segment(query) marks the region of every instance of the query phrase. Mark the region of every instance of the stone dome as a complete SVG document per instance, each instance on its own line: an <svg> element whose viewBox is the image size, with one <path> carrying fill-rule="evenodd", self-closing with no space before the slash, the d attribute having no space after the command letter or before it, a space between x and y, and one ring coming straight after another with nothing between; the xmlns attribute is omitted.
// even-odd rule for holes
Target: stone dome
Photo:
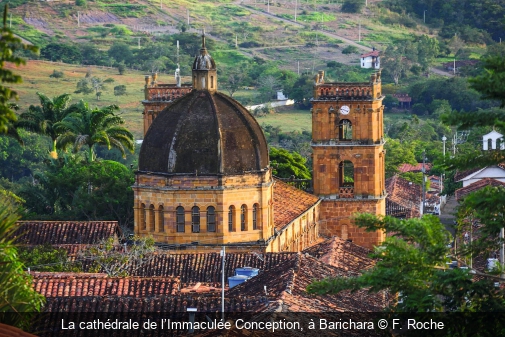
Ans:
<svg viewBox="0 0 505 337"><path fill-rule="evenodd" d="M140 150L139 163L139 171L158 173L210 175L219 174L239 174L249 171L257 171L265 169L269 164L269 160L267 143L261 128L254 118L240 103L221 93L204 90L194 90L163 110L155 119L146 134Z"/></svg>

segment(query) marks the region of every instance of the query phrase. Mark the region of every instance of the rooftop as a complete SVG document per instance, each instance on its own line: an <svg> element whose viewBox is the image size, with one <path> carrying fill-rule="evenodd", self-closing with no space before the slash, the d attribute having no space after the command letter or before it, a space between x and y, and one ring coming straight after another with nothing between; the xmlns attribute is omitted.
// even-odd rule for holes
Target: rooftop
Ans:
<svg viewBox="0 0 505 337"><path fill-rule="evenodd" d="M107 277L107 274L97 273L64 273L32 272L34 289L47 298L54 297L109 296L125 296L142 297L162 295L173 295L177 294L181 285L179 277Z"/></svg>
<svg viewBox="0 0 505 337"><path fill-rule="evenodd" d="M423 163L418 163L415 165L408 164L404 163L405 164L400 165L398 169L401 173L410 172L422 172L423 164ZM432 164L430 163L425 163L425 168L426 172L430 171Z"/></svg>
<svg viewBox="0 0 505 337"><path fill-rule="evenodd" d="M335 295L326 295L322 296L307 294L306 287L315 280L321 280L326 278L356 276L351 272L346 272L339 268L327 264L307 254L299 253L291 256L289 260L269 270L264 272L229 290L227 296L231 297L240 296L254 297L267 295L270 300L282 301L282 311L293 312L342 312L346 311L363 312L375 312L383 310L386 304L386 297L384 293L370 294L366 291L362 290L351 293L347 291L343 291Z"/></svg>
<svg viewBox="0 0 505 337"><path fill-rule="evenodd" d="M458 201L462 199L469 194L476 191L488 186L499 187L497 186L505 187L505 183L495 179L491 178L483 178L465 187L460 188L455 191L455 196Z"/></svg>
<svg viewBox="0 0 505 337"><path fill-rule="evenodd" d="M120 235L120 230L117 221L49 221L21 221L17 223L18 227L15 233L15 240L17 244L32 245L39 245L48 244L55 245L78 244L92 244L107 238Z"/></svg>
<svg viewBox="0 0 505 337"><path fill-rule="evenodd" d="M274 206L273 204L274 212L274 224L277 229L280 230L297 218L302 214L318 203L319 199L318 197L303 191L283 182L279 179L275 179L274 190Z"/></svg>
<svg viewBox="0 0 505 337"><path fill-rule="evenodd" d="M370 250L335 236L327 240L304 250L303 253L308 254L327 264L338 268L346 272L349 272L358 275L363 271L372 267L376 262L368 256L371 252Z"/></svg>
<svg viewBox="0 0 505 337"><path fill-rule="evenodd" d="M386 190L388 195L386 199L386 214L389 215L402 218L414 218L420 216L421 209L420 209L422 200L421 196L422 192L422 187L406 180L398 175L393 176L393 177L386 179Z"/></svg>

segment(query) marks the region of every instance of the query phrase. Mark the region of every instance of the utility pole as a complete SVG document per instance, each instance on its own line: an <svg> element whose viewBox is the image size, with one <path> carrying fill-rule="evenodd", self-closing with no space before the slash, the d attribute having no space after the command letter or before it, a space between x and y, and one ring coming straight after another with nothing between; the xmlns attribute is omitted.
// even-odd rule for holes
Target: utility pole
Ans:
<svg viewBox="0 0 505 337"><path fill-rule="evenodd" d="M141 37L137 37L138 41L138 49L141 49L140 42Z"/></svg>
<svg viewBox="0 0 505 337"><path fill-rule="evenodd" d="M297 0L295 0L295 8L294 17L294 21L297 22ZM501 37L500 40L501 42Z"/></svg>
<svg viewBox="0 0 505 337"><path fill-rule="evenodd" d="M423 23L426 23L426 15L425 14L427 10L424 10L423 13Z"/></svg>
<svg viewBox="0 0 505 337"><path fill-rule="evenodd" d="M360 43L361 39L361 23L359 19L359 40L358 40Z"/></svg>
<svg viewBox="0 0 505 337"><path fill-rule="evenodd" d="M224 303L225 297L224 298L225 288L225 246L223 246L222 249L221 253L222 259L222 292L221 296L222 306L222 322L224 322L225 316L224 318L225 306L225 301Z"/></svg>
<svg viewBox="0 0 505 337"><path fill-rule="evenodd" d="M421 216L424 215L425 211L425 206L426 190L425 192L426 186L426 172L425 167L426 157L426 153L424 149L423 154L422 174L422 201Z"/></svg>
<svg viewBox="0 0 505 337"><path fill-rule="evenodd" d="M78 27L80 27L80 13L78 10L78 18L77 19L78 23Z"/></svg>
<svg viewBox="0 0 505 337"><path fill-rule="evenodd" d="M235 48L238 48L238 38L236 34L235 43Z"/></svg>
<svg viewBox="0 0 505 337"><path fill-rule="evenodd" d="M502 273L500 277L503 278L505 278L505 274L503 272L503 268L505 264L505 241L504 243L505 235L505 229L503 226L500 230L500 238L501 242L500 249L500 261L501 265Z"/></svg>
<svg viewBox="0 0 505 337"><path fill-rule="evenodd" d="M297 61L297 69L298 77L300 74L300 63L301 62Z"/></svg>
<svg viewBox="0 0 505 337"><path fill-rule="evenodd" d="M454 76L456 72L456 61L454 57L453 70L453 71Z"/></svg>
<svg viewBox="0 0 505 337"><path fill-rule="evenodd" d="M189 8L187 11L187 23L189 27L190 24L190 19Z"/></svg>
<svg viewBox="0 0 505 337"><path fill-rule="evenodd" d="M9 29L13 28L12 27L12 13L8 13L10 14L9 21Z"/></svg>
<svg viewBox="0 0 505 337"><path fill-rule="evenodd" d="M160 9L162 9L162 0L160 0Z"/></svg>
<svg viewBox="0 0 505 337"><path fill-rule="evenodd" d="M270 13L269 7L270 8L269 4L269 0L267 0L267 12Z"/></svg>

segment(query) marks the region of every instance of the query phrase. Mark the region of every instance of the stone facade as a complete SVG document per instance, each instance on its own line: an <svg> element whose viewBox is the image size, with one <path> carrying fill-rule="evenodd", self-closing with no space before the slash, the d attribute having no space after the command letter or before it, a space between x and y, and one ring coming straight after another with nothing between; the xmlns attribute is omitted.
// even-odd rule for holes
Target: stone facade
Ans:
<svg viewBox="0 0 505 337"><path fill-rule="evenodd" d="M321 220L320 232L326 235L336 235L350 239L358 244L370 248L383 240L383 233L369 233L354 226L349 218L356 212L368 212L385 216L385 157L383 131L383 112L380 71L372 75L369 83L324 83L324 71L316 75L312 105L313 184L315 194L323 199L321 203Z"/></svg>
<svg viewBox="0 0 505 337"><path fill-rule="evenodd" d="M266 170L261 173L246 174L238 176L169 176L138 174L135 186L135 232L141 235L152 235L156 242L171 244L182 246L198 242L199 245L212 247L214 245L249 243L249 246L255 246L265 242L273 233L273 226L272 197L273 183L270 170Z"/></svg>

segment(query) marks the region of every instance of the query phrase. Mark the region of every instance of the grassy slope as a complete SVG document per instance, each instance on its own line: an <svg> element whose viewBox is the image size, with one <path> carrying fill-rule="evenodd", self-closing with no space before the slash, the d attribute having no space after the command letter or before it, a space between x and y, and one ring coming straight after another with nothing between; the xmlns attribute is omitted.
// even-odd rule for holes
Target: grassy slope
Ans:
<svg viewBox="0 0 505 337"><path fill-rule="evenodd" d="M112 78L116 82L106 84L106 89L102 91L102 96L99 102L94 95L72 94L74 103L81 99L89 101L92 106L102 106L112 104L116 104L120 106L124 119L125 117L127 127L139 138L142 134L142 106L141 101L143 97L144 74L136 71L127 71L125 75L119 75L115 68L111 69L107 68L103 69L94 67L89 68L71 65L51 63L38 61L28 61L27 65L18 67L6 66L12 69L23 78L23 83L12 86L18 92L19 98L18 102L21 111L26 110L30 104L38 104L38 98L35 92L39 91L51 97L64 93L73 93L76 89L76 85L78 81L85 77L86 72L91 69L92 75L103 79ZM118 97L114 96L114 86L124 84L127 88L127 95ZM49 77L53 70L64 71L64 78L60 79L55 79ZM160 75L160 81L170 83L173 79L167 75Z"/></svg>

